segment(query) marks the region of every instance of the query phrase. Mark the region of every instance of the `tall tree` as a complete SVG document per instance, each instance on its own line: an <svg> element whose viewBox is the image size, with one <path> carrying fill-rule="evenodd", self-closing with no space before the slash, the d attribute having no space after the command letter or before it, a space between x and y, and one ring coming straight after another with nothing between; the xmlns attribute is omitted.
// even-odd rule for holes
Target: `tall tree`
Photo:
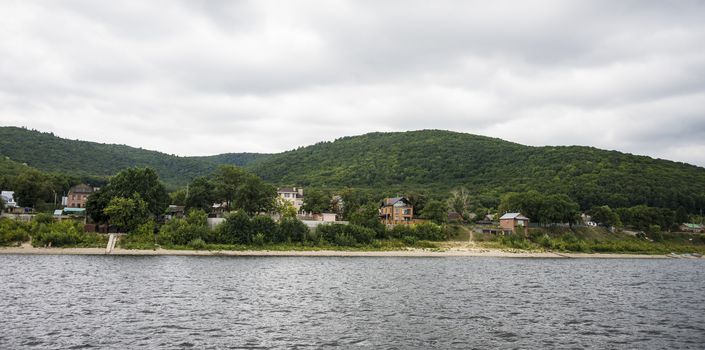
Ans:
<svg viewBox="0 0 705 350"><path fill-rule="evenodd" d="M307 212L318 213L326 212L330 210L331 202L331 197L323 191L315 189L310 189L305 193L302 209Z"/></svg>
<svg viewBox="0 0 705 350"><path fill-rule="evenodd" d="M191 182L188 189L188 194L185 199L186 208L194 208L203 210L208 212L212 209L212 205L217 201L216 188L213 182L207 177L198 177Z"/></svg>
<svg viewBox="0 0 705 350"><path fill-rule="evenodd" d="M246 177L251 174L240 168L230 165L221 165L213 175L217 196L225 201L228 208L232 209L231 205L237 194L238 189L242 184Z"/></svg>
<svg viewBox="0 0 705 350"><path fill-rule="evenodd" d="M125 232L130 232L137 228L139 225L148 221L150 215L147 204L138 193L134 193L131 198L117 197L113 197L103 211L105 215L109 218L110 222L120 228Z"/></svg>
<svg viewBox="0 0 705 350"><path fill-rule="evenodd" d="M276 189L272 186L265 183L258 177L252 174L247 174L242 180L235 193L235 203L234 208L243 210L250 215L255 215L262 212L268 212L274 210L274 202L276 195Z"/></svg>
<svg viewBox="0 0 705 350"><path fill-rule="evenodd" d="M155 170L148 168L129 168L122 171L110 179L109 183L99 191L95 192L89 196L87 204L87 210L93 219L99 222L103 222L105 220L104 210L111 200L116 197L127 198L132 198L135 193L139 194L140 198L146 203L148 212L153 216L162 215L169 204L170 200L169 195L164 186L159 180Z"/></svg>
<svg viewBox="0 0 705 350"><path fill-rule="evenodd" d="M451 194L448 200L448 207L452 210L456 212L461 216L464 221L468 221L470 219L471 207L472 204L470 195L468 191L465 187L460 187L450 192Z"/></svg>
<svg viewBox="0 0 705 350"><path fill-rule="evenodd" d="M421 214L421 218L431 220L438 224L442 224L447 222L448 216L448 210L447 203L442 201L436 200L432 200L427 202Z"/></svg>

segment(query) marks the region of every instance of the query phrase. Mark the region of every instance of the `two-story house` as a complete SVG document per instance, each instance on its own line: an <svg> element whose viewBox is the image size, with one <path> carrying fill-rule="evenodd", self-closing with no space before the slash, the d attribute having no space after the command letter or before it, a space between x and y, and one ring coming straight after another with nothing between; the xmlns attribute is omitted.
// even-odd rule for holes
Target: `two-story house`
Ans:
<svg viewBox="0 0 705 350"><path fill-rule="evenodd" d="M529 219L520 213L505 213L500 219L500 226L504 233L515 233L513 234L522 233L525 235L528 233Z"/></svg>
<svg viewBox="0 0 705 350"><path fill-rule="evenodd" d="M304 194L303 196L303 188L298 188L294 187L292 188L284 187L278 189L277 192L278 197L282 199L291 203L295 208L298 213L303 205Z"/></svg>
<svg viewBox="0 0 705 350"><path fill-rule="evenodd" d="M385 198L380 205L379 213L381 222L388 225L405 224L409 224L413 222L413 207L408 199L401 197L397 197L393 198Z"/></svg>
<svg viewBox="0 0 705 350"><path fill-rule="evenodd" d="M1 191L0 196L1 196L6 208L13 208L17 207L17 203L15 202L14 195L14 191Z"/></svg>
<svg viewBox="0 0 705 350"><path fill-rule="evenodd" d="M67 198L67 207L72 208L85 208L88 196L94 192L94 188L89 185L85 184L81 184L71 188L68 193Z"/></svg>

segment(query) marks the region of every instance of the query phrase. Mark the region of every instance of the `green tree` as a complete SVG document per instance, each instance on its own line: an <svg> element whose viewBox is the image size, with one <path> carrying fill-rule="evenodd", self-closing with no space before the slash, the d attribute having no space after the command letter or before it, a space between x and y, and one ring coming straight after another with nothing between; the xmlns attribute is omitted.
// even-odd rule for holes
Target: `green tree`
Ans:
<svg viewBox="0 0 705 350"><path fill-rule="evenodd" d="M460 187L450 192L451 194L447 202L447 207L456 212L461 216L464 221L469 221L470 217L472 202L469 192L465 187Z"/></svg>
<svg viewBox="0 0 705 350"><path fill-rule="evenodd" d="M150 216L148 205L141 197L138 193L134 193L131 198L117 197L113 197L103 211L108 218L110 222L126 232L130 232L137 228L138 226L147 222Z"/></svg>
<svg viewBox="0 0 705 350"><path fill-rule="evenodd" d="M386 238L386 228L381 222L379 216L379 206L376 202L371 202L358 208L358 210L351 215L349 220L351 224L357 225L369 228L375 231L377 238Z"/></svg>
<svg viewBox="0 0 705 350"><path fill-rule="evenodd" d="M304 223L299 220L295 218L283 218L280 222L280 226L281 234L285 237L291 242L298 242L303 243L307 234L310 230Z"/></svg>
<svg viewBox="0 0 705 350"><path fill-rule="evenodd" d="M430 220L438 224L442 224L447 222L448 214L448 208L446 203L441 201L435 200L431 200L426 203L425 207L421 213L421 218Z"/></svg>
<svg viewBox="0 0 705 350"><path fill-rule="evenodd" d="M328 194L323 191L314 189L309 189L304 197L304 200L302 208L305 212L320 213L327 212L330 210L331 202L331 198Z"/></svg>
<svg viewBox="0 0 705 350"><path fill-rule="evenodd" d="M16 179L15 192L16 200L19 206L36 208L42 204L50 201L53 196L53 191L52 184L49 177L37 171L29 171L19 175Z"/></svg>
<svg viewBox="0 0 705 350"><path fill-rule="evenodd" d="M251 221L251 231L255 234L262 234L263 239L265 243L277 242L277 243L285 241L285 240L280 233L279 227L275 221L271 217L264 215L259 215L254 217Z"/></svg>
<svg viewBox="0 0 705 350"><path fill-rule="evenodd" d="M250 217L243 211L234 211L229 214L224 222L218 226L219 231L220 241L224 243L235 244L250 244L253 232Z"/></svg>
<svg viewBox="0 0 705 350"><path fill-rule="evenodd" d="M605 205L603 206L596 206L591 209L588 213L593 221L608 227L614 226L619 227L623 225L618 214L612 210L609 206Z"/></svg>
<svg viewBox="0 0 705 350"><path fill-rule="evenodd" d="M136 192L146 204L149 215L153 216L162 215L169 204L170 200L169 195L164 186L159 180L155 170L148 168L130 168L122 171L110 179L109 183L99 191L95 192L89 196L87 203L87 210L92 218L97 222L103 222L106 217L99 214L98 212L105 214L104 210L113 198L132 198Z"/></svg>
<svg viewBox="0 0 705 350"><path fill-rule="evenodd" d="M297 218L297 211L293 204L289 201L281 198L276 198L275 201L274 211L279 214L283 218Z"/></svg>
<svg viewBox="0 0 705 350"><path fill-rule="evenodd" d="M252 174L249 174L243 178L235 193L235 201L234 208L243 210L247 213L251 215L264 212L271 212L274 208L274 202L276 195L276 189L272 186L267 184L258 177Z"/></svg>
<svg viewBox="0 0 705 350"><path fill-rule="evenodd" d="M185 188L181 188L169 194L170 198L170 204L181 206L185 206L186 204L186 196L187 192Z"/></svg>
<svg viewBox="0 0 705 350"><path fill-rule="evenodd" d="M231 205L237 194L239 188L243 182L243 181L249 174L248 172L240 168L230 165L221 165L216 171L213 176L217 197L224 200L228 208L232 209Z"/></svg>
<svg viewBox="0 0 705 350"><path fill-rule="evenodd" d="M208 212L212 209L212 205L217 201L216 190L214 183L207 177L200 177L193 180L190 184L188 190L188 194L185 199L185 206L190 209L193 208L200 209Z"/></svg>

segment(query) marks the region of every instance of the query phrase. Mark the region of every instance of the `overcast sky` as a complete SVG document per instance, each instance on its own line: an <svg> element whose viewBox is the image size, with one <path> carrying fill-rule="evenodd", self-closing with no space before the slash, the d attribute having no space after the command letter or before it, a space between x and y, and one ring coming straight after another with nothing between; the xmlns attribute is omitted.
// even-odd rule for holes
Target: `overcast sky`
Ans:
<svg viewBox="0 0 705 350"><path fill-rule="evenodd" d="M687 162L705 167L705 2L701 1L335 1L97 1L93 0L47 1L0 0L0 124L51 131L61 137L128 145L182 155L205 155L229 152L276 152L335 138L375 131L443 129L493 136L528 145L586 145Z"/></svg>

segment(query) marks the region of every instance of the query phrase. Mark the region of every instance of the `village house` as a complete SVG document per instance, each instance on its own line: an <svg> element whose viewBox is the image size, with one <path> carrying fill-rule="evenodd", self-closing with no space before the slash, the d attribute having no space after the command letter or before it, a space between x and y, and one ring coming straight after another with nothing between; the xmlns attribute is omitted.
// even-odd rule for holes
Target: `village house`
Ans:
<svg viewBox="0 0 705 350"><path fill-rule="evenodd" d="M705 228L702 224L688 223L684 223L680 225L680 231L684 232L695 233L705 233Z"/></svg>
<svg viewBox="0 0 705 350"><path fill-rule="evenodd" d="M413 222L413 207L408 199L401 197L396 197L394 198L385 198L382 202L379 210L380 220L386 225L409 224Z"/></svg>
<svg viewBox="0 0 705 350"><path fill-rule="evenodd" d="M2 201L5 203L5 207L9 209L9 208L13 208L17 207L17 204L14 198L14 191L2 191L1 190L0 195L2 197Z"/></svg>
<svg viewBox="0 0 705 350"><path fill-rule="evenodd" d="M183 218L185 215L185 206L169 205L169 207L167 208L164 216L165 220L169 220L179 218Z"/></svg>
<svg viewBox="0 0 705 350"><path fill-rule="evenodd" d="M94 188L89 185L85 184L81 184L71 188L68 193L67 198L67 207L72 208L85 208L88 196L94 192Z"/></svg>
<svg viewBox="0 0 705 350"><path fill-rule="evenodd" d="M303 205L303 201L304 197L303 192L303 188L298 188L294 187L292 188L284 187L278 189L277 192L278 197L284 200L289 202L293 205L297 212L300 212L301 208Z"/></svg>
<svg viewBox="0 0 705 350"><path fill-rule="evenodd" d="M523 234L528 234L529 219L520 213L505 213L500 219L500 226L505 234L510 233L517 233L517 230L521 230Z"/></svg>

